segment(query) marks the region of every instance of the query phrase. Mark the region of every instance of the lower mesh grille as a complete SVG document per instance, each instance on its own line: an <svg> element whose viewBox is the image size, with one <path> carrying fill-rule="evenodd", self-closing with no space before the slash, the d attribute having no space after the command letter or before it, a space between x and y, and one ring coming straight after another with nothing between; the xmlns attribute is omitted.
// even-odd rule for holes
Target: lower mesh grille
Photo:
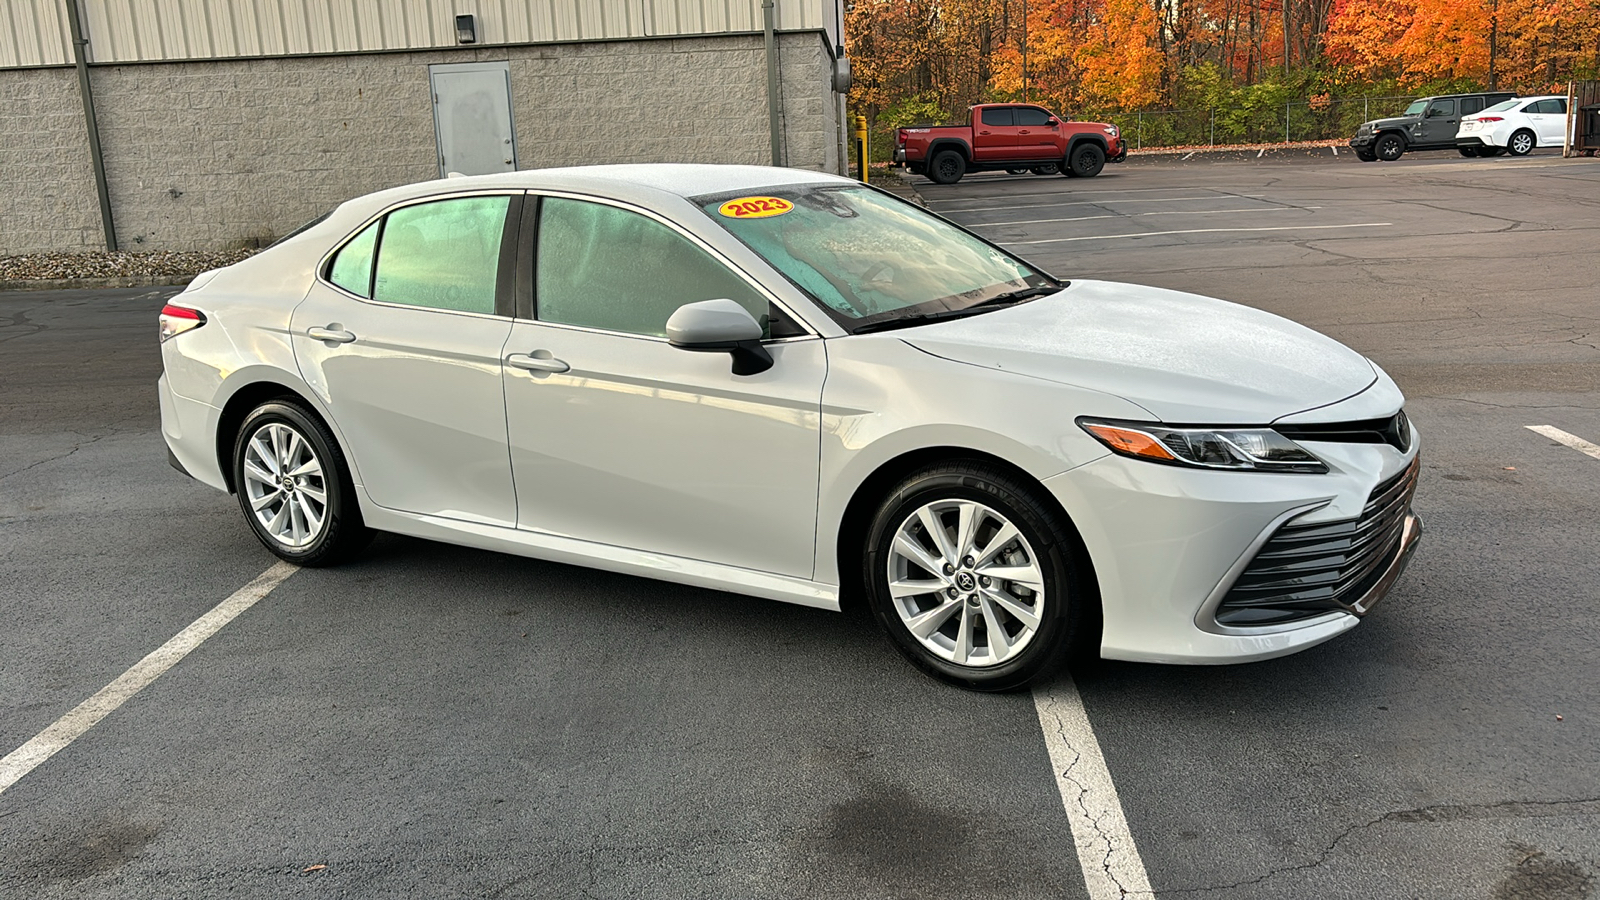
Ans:
<svg viewBox="0 0 1600 900"><path fill-rule="evenodd" d="M1253 626L1281 624L1349 608L1372 588L1400 552L1405 523L1420 471L1420 457L1405 470L1374 487L1359 518L1334 523L1285 524L1267 541L1237 580L1217 608L1216 621L1225 626Z"/></svg>

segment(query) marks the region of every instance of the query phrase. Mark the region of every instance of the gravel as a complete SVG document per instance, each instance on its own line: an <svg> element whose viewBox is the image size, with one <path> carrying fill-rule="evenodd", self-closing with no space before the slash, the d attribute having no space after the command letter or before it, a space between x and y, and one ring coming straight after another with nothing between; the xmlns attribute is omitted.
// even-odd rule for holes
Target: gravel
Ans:
<svg viewBox="0 0 1600 900"><path fill-rule="evenodd" d="M221 251L88 252L76 253L46 253L0 257L0 282L82 279L125 278L184 278L240 261L260 251L252 249Z"/></svg>

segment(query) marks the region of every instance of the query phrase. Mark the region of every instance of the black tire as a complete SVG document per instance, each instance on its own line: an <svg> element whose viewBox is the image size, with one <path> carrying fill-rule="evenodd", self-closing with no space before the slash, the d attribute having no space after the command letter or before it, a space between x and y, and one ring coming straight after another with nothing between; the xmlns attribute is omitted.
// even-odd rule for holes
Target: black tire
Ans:
<svg viewBox="0 0 1600 900"><path fill-rule="evenodd" d="M1492 152L1487 154L1493 156L1503 156L1508 153L1508 149L1504 147L1494 147L1496 148L1491 148Z"/></svg>
<svg viewBox="0 0 1600 900"><path fill-rule="evenodd" d="M927 173L928 178L938 184L954 184L960 181L966 171L966 162L964 158L957 150L942 150L934 155L930 161Z"/></svg>
<svg viewBox="0 0 1600 900"><path fill-rule="evenodd" d="M1063 171L1070 177L1093 177L1101 172L1105 164L1106 156L1104 151L1097 143L1083 142L1071 149Z"/></svg>
<svg viewBox="0 0 1600 900"><path fill-rule="evenodd" d="M1379 136L1373 145L1374 153L1378 159L1385 161L1397 161L1406 152L1407 144L1404 138L1398 133L1390 132Z"/></svg>
<svg viewBox="0 0 1600 900"><path fill-rule="evenodd" d="M1377 156L1373 153L1365 151L1356 151L1356 155L1359 160L1365 162L1373 162L1377 161Z"/></svg>
<svg viewBox="0 0 1600 900"><path fill-rule="evenodd" d="M1508 140L1507 151L1514 156L1527 156L1537 145L1537 138L1531 130L1521 129L1512 134Z"/></svg>
<svg viewBox="0 0 1600 900"><path fill-rule="evenodd" d="M1030 170L1026 168L1009 168L1005 170L1007 174L1015 176L1018 175L1028 174Z"/></svg>
<svg viewBox="0 0 1600 900"><path fill-rule="evenodd" d="M1097 653L1098 602L1085 573L1078 570L1075 532L1043 497L1042 489L993 464L979 461L957 461L929 466L904 478L878 505L868 531L862 573L870 608L890 639L910 662L938 679L979 691L1014 690L1048 677L1065 662ZM891 552L900 529L925 505L945 501L974 501L1014 524L1022 542L1008 541L1007 565L1019 565L1013 558L1021 553L1039 568L1044 592L1019 601L1028 606L1042 605L1037 626L1022 647L993 665L961 665L935 654L908 628L903 615L932 610L946 603L947 594L939 591L905 600L916 608L904 614L889 591L889 568L896 563ZM965 578L965 590L972 591L931 635L960 629L960 620L979 593L969 555L967 567L943 578ZM973 622L1003 621L1002 628L1017 627L1009 636L1015 641L1025 629L1023 621L1008 614L992 621L973 611ZM998 655L986 625L973 624L969 633L973 645L982 634L986 651ZM1016 591L1015 582L994 590ZM990 601L993 611L1004 608ZM1016 602L1018 593L1007 593Z"/></svg>
<svg viewBox="0 0 1600 900"><path fill-rule="evenodd" d="M364 525L347 464L335 438L319 418L299 403L288 400L273 400L259 406L246 417L235 437L232 460L234 484L245 519L262 544L279 557L300 566L313 567L333 565L356 553L368 543L372 534ZM247 445L251 438L271 425L286 426L309 445L321 467L320 484L300 485L320 488L324 495L322 531L304 546L291 546L270 533L252 507L251 487L245 472ZM269 504L268 512L277 507Z"/></svg>
<svg viewBox="0 0 1600 900"><path fill-rule="evenodd" d="M1477 148L1469 147L1458 147L1457 149L1459 154L1464 157L1475 158L1479 156L1480 152Z"/></svg>
<svg viewBox="0 0 1600 900"><path fill-rule="evenodd" d="M1055 175L1060 173L1060 166L1055 163L1050 163L1044 165L1032 167L1029 171L1033 174L1038 175Z"/></svg>

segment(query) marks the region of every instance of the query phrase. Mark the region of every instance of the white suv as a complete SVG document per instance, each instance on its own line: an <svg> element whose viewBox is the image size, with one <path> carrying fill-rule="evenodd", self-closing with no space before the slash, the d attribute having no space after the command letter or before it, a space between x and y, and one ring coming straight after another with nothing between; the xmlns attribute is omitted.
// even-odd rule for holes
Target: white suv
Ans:
<svg viewBox="0 0 1600 900"><path fill-rule="evenodd" d="M1537 146L1561 147L1565 140L1568 107L1566 96L1551 95L1519 98L1502 102L1473 115L1463 117L1456 139L1456 144L1461 153L1468 156L1527 155Z"/></svg>

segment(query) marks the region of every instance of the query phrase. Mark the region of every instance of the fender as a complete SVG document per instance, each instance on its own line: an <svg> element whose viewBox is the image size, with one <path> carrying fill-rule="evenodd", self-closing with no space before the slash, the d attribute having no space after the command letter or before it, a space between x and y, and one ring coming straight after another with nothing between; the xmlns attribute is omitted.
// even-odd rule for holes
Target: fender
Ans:
<svg viewBox="0 0 1600 900"><path fill-rule="evenodd" d="M1080 133L1072 136L1069 140L1065 156L1070 157L1073 151L1079 144L1086 142L1097 144L1103 152L1107 154L1109 161L1109 150L1107 141L1101 136L1096 134Z"/></svg>
<svg viewBox="0 0 1600 900"><path fill-rule="evenodd" d="M347 463L364 512L372 504L365 491L363 479L360 474L359 462L333 416L321 399L298 375L273 366L258 365L247 367L229 374L215 394L219 420L222 412L239 392L254 385L271 384L292 391L318 415L334 436ZM218 434L219 462L225 472L231 470L232 460L221 458L221 435Z"/></svg>
<svg viewBox="0 0 1600 900"><path fill-rule="evenodd" d="M930 162L937 153L947 149L953 149L960 153L968 163L973 159L971 149L967 142L958 138L942 137L930 143L923 163Z"/></svg>

